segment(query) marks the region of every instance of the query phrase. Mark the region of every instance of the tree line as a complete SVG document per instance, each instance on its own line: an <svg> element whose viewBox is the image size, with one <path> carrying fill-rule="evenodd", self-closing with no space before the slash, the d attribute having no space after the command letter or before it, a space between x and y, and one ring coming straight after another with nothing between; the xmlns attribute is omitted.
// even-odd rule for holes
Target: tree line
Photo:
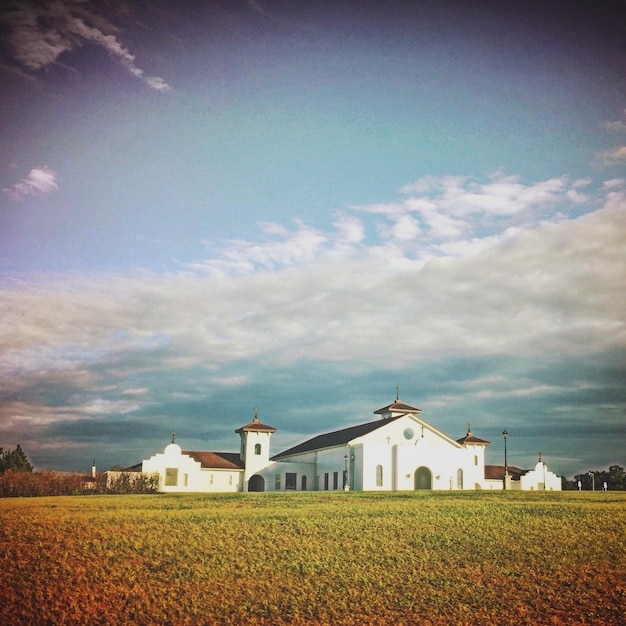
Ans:
<svg viewBox="0 0 626 626"><path fill-rule="evenodd" d="M626 490L626 473L623 467L616 465L612 465L606 470L592 470L579 474L575 475L573 480L563 479L563 489L574 490L578 489L587 490L604 490L605 488L611 491L621 491Z"/></svg>

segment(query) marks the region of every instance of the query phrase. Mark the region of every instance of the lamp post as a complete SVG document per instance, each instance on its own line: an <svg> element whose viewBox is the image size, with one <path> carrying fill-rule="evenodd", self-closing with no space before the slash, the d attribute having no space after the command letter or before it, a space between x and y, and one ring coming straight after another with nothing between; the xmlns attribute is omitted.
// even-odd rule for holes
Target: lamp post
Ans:
<svg viewBox="0 0 626 626"><path fill-rule="evenodd" d="M348 475L348 454L344 455L344 477L343 481L344 485L344 490L347 491L349 490Z"/></svg>
<svg viewBox="0 0 626 626"><path fill-rule="evenodd" d="M507 485L508 472L507 453L507 444L508 432L505 428L502 433L503 438L504 442L504 488L506 491Z"/></svg>

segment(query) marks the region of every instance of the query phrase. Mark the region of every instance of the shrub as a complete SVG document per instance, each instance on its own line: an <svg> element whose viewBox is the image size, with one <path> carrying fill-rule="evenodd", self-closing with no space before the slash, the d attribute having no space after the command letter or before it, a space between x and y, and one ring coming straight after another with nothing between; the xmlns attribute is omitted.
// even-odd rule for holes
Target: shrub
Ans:
<svg viewBox="0 0 626 626"><path fill-rule="evenodd" d="M134 472L123 470L117 471L113 470L104 473L99 476L97 482L96 489L98 493L121 494L137 494L158 493L160 482L158 473L150 474L139 472Z"/></svg>
<svg viewBox="0 0 626 626"><path fill-rule="evenodd" d="M115 472L106 472L102 474L95 480L83 474L56 472L52 471L32 472L9 470L0 475L0 497L25 497L100 494L124 494L129 493L136 494L157 493L159 489L159 476L127 471Z"/></svg>
<svg viewBox="0 0 626 626"><path fill-rule="evenodd" d="M93 492L95 484L83 475L48 471L40 472L30 472L9 470L0 475L0 497L23 497L69 495L79 495Z"/></svg>

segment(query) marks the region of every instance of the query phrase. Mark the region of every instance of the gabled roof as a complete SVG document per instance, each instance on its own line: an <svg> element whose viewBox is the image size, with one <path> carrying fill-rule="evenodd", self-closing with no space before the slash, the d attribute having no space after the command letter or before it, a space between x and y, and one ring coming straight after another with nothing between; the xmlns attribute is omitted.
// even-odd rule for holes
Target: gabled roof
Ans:
<svg viewBox="0 0 626 626"><path fill-rule="evenodd" d="M376 414L383 414L395 412L408 413L418 413L422 410L400 402L401 401L397 400L395 402L374 412Z"/></svg>
<svg viewBox="0 0 626 626"><path fill-rule="evenodd" d="M239 434L243 432L269 432L271 433L276 432L276 428L263 424L257 419L256 415L252 422L234 431Z"/></svg>
<svg viewBox="0 0 626 626"><path fill-rule="evenodd" d="M205 451L182 451L182 454L187 455L201 464L201 468L206 469L227 469L240 470L244 469L244 465L240 457L239 453L220 453Z"/></svg>
<svg viewBox="0 0 626 626"><path fill-rule="evenodd" d="M285 457L312 451L318 449L327 448L344 445L356 438L370 433L389 424L389 423L398 419L403 415L399 415L386 420L378 420L319 435L280 453L271 458L275 460Z"/></svg>
<svg viewBox="0 0 626 626"><path fill-rule="evenodd" d="M461 444L461 445L465 444L486 445L490 445L489 441L481 439L475 436L469 431L466 436L460 439L457 439L457 443Z"/></svg>
<svg viewBox="0 0 626 626"><path fill-rule="evenodd" d="M503 465L485 465L485 479L498 480L504 480L505 470ZM507 466L508 475L514 480L519 480L522 475L526 474L528 470L524 470L513 466Z"/></svg>

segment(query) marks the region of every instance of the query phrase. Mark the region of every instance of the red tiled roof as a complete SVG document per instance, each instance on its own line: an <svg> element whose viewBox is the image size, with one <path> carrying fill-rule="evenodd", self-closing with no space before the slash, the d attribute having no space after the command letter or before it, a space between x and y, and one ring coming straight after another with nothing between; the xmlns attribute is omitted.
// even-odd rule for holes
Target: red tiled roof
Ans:
<svg viewBox="0 0 626 626"><path fill-rule="evenodd" d="M234 431L237 433L254 431L252 432L276 432L276 428L263 424L255 417L252 422Z"/></svg>
<svg viewBox="0 0 626 626"><path fill-rule="evenodd" d="M191 458L200 463L202 468L207 469L236 469L234 470L244 469L244 465L238 453L220 453L205 451L182 451L182 454L190 456Z"/></svg>
<svg viewBox="0 0 626 626"><path fill-rule="evenodd" d="M499 480L503 480L505 471L503 465L485 465L485 479ZM524 470L513 466L507 466L508 475L511 476L512 480L519 480L522 475L526 474L528 470Z"/></svg>
<svg viewBox="0 0 626 626"><path fill-rule="evenodd" d="M489 441L481 439L475 436L471 433L468 433L466 436L460 439L457 439L457 443L463 444L470 443L468 444L486 445L490 445Z"/></svg>
<svg viewBox="0 0 626 626"><path fill-rule="evenodd" d="M384 414L390 412L399 412L410 413L421 412L421 409L415 408L400 402L401 401L396 400L395 402L374 412L376 414Z"/></svg>

